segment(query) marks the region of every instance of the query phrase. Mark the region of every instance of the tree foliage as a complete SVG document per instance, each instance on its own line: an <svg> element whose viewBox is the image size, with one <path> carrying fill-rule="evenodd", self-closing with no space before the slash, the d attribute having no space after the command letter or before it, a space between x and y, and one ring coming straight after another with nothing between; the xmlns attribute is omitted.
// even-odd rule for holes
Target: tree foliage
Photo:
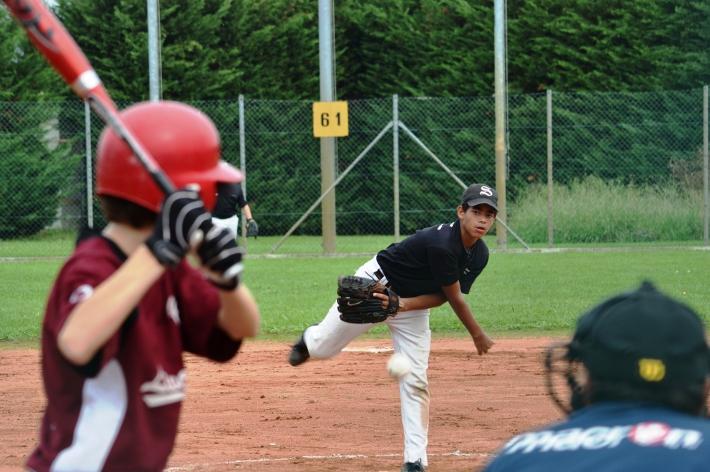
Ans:
<svg viewBox="0 0 710 472"><path fill-rule="evenodd" d="M241 69L230 65L228 59L234 57L233 51L223 49L220 33L224 26L224 19L231 7L231 1L201 0L175 0L161 3L160 22L162 96L167 99L192 100L233 96L232 87L241 74ZM131 0L66 0L59 2L59 16L94 66L115 100L138 101L148 99L148 40L145 1Z"/></svg>
<svg viewBox="0 0 710 472"><path fill-rule="evenodd" d="M317 97L319 88L318 21L317 1L309 0L234 0L226 22L223 27L220 47L225 50L236 47L235 57L239 62L223 62L220 67L232 67L241 71L242 76L228 96L234 97L243 94L256 98L269 98L284 99Z"/></svg>
<svg viewBox="0 0 710 472"><path fill-rule="evenodd" d="M68 143L62 142L57 127L58 104L49 103L43 104L22 102L0 103L0 153L3 157L0 176L0 238L19 237L30 235L38 232L53 222L62 199L68 195L69 176L77 164L76 156L70 156Z"/></svg>
<svg viewBox="0 0 710 472"><path fill-rule="evenodd" d="M489 88L493 78L492 31L492 9L482 3L476 4L462 0L394 0L386 2L368 2L350 0L338 5L335 18L338 52L338 73L341 95L352 98L390 95L395 93L414 96L444 96L477 94Z"/></svg>
<svg viewBox="0 0 710 472"><path fill-rule="evenodd" d="M531 93L551 88L560 91L641 91L694 88L710 83L710 27L710 3L705 0L508 0L508 79L511 92ZM318 2L311 0L165 0L160 2L161 50L163 97L178 100L215 100L244 94L254 98L289 99L317 99L319 92ZM461 96L490 95L493 91L494 50L493 45L493 4L487 0L393 0L383 1L341 0L334 5L334 34L337 96L348 99L389 96L394 93L412 96ZM145 0L57 0L58 15L83 48L116 100L132 102L148 98L148 69L146 7ZM3 12L0 18L0 58L6 66L0 73L0 81L13 82L1 88L0 97L56 96L59 90L48 69Z"/></svg>
<svg viewBox="0 0 710 472"><path fill-rule="evenodd" d="M566 184L589 175L627 185L659 185L659 176L694 177L700 136L698 87L710 83L710 2L705 0L508 0L509 174L508 194L513 202L539 181L545 168L546 135L538 130L546 118L544 90L554 89L555 156L555 178ZM318 197L320 175L318 159L318 145L304 124L311 120L310 102L319 96L318 2L314 0L164 0L160 6L163 98L191 102L207 112L219 126L225 158L236 164L239 140L236 96L245 94L250 162L269 162L249 167L249 191L263 210L279 220L270 230L284 232L300 214L282 204L294 195L311 202ZM489 146L493 135L493 6L491 0L340 0L334 5L337 96L351 101L351 147L339 147L339 170L343 170L391 119L391 94L400 94L399 117L464 180L493 180ZM28 234L51 222L62 199L84 190L64 185L64 177L82 172L67 156L83 154L83 143L76 139L52 150L45 143L48 125L57 129L63 142L83 128L83 106L35 51L4 9L0 9L0 152L7 157L0 190L0 234ZM146 0L57 0L57 11L121 107L148 98ZM367 159L382 159L349 173L338 193L338 207L354 232L368 232L374 227L390 232L392 222L384 202L367 187L387 188L392 174L373 170L389 168L387 143L381 142ZM407 209L402 214L402 229L410 232L428 222L412 208L435 205L457 191L449 176L432 166L415 143L402 139L400 169ZM7 102L49 101L65 96L77 107L2 107ZM298 230L309 233L320 231L319 215L311 215ZM617 164L623 161L636 163L629 169ZM442 216L451 210L442 204Z"/></svg>
<svg viewBox="0 0 710 472"><path fill-rule="evenodd" d="M691 88L707 83L710 76L707 67L704 74L698 70L698 65L710 59L710 54L699 45L708 38L708 17L710 7L707 2L687 2L687 7L676 7L674 0L568 0L511 0L508 4L509 26L509 71L511 90L533 92L548 89L586 91L657 90L663 88Z"/></svg>
<svg viewBox="0 0 710 472"><path fill-rule="evenodd" d="M29 42L23 30L15 25L7 11L3 7L0 11L0 155L3 159L0 173L0 238L23 236L35 233L53 221L62 197L67 171L72 167L66 145L60 141L56 127L57 105L50 102L58 97L64 87L63 83Z"/></svg>
<svg viewBox="0 0 710 472"><path fill-rule="evenodd" d="M58 92L61 88L61 80L46 63L42 57L29 42L23 30L16 25L6 9L0 7L0 101L41 101L56 98Z"/></svg>

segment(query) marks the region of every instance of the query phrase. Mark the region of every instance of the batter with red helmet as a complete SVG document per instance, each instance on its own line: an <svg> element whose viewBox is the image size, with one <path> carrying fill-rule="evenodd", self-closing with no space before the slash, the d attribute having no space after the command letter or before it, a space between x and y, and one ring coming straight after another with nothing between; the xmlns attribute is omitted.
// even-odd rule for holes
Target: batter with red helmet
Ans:
<svg viewBox="0 0 710 472"><path fill-rule="evenodd" d="M242 253L230 231L212 226L209 211L213 206L218 183L236 183L242 180L241 172L220 160L219 136L211 120L197 109L175 102L154 102L134 105L121 113L125 123L179 190L164 196L127 147L112 130L104 130L97 151L97 192L108 223L101 233L82 238L57 277L48 300L42 328L42 371L47 403L41 423L39 444L27 460L27 468L36 472L47 471L111 470L162 471L175 442L186 378L183 351L224 363L237 353L244 338L256 336L260 321L258 306L247 287L241 282ZM194 268L183 259L188 252L193 250L200 267Z"/></svg>

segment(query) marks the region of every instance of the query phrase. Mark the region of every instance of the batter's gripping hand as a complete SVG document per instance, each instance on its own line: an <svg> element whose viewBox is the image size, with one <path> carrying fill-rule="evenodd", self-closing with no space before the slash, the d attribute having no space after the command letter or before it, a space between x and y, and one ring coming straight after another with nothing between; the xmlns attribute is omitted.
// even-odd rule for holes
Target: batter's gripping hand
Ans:
<svg viewBox="0 0 710 472"><path fill-rule="evenodd" d="M375 280L369 278L356 276L340 276L338 280L338 295L337 302L341 320L350 323L360 324L367 323L377 323L385 320L390 316L394 316L399 309L399 297L394 291ZM381 293L387 295L387 302L373 296L374 293ZM382 305L386 303L386 307Z"/></svg>
<svg viewBox="0 0 710 472"><path fill-rule="evenodd" d="M195 190L181 189L168 194L164 201L157 219L153 233L145 243L158 261L165 266L174 266L180 262L190 248L190 241L200 232L210 228L210 216Z"/></svg>
<svg viewBox="0 0 710 472"><path fill-rule="evenodd" d="M252 237L256 238L258 236L259 228L257 222L253 219L248 219L247 222L247 229L246 236L248 237Z"/></svg>
<svg viewBox="0 0 710 472"><path fill-rule="evenodd" d="M243 270L243 262L242 262L244 251L237 245L233 232L229 229L216 226L213 226L206 234L202 242L197 249L197 253L200 258L202 264L207 270L207 275L212 284L223 290L234 290L238 285L240 276Z"/></svg>

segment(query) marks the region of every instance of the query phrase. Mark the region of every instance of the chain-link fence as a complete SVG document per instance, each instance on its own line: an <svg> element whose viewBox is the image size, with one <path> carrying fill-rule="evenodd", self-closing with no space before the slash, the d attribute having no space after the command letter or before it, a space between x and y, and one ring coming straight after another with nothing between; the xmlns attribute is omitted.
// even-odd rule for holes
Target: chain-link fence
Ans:
<svg viewBox="0 0 710 472"><path fill-rule="evenodd" d="M508 101L508 171L506 188L509 226L530 243L603 242L646 240L660 236L636 227L644 223L623 213L619 224L630 226L626 231L585 238L584 234L598 234L589 226L606 224L583 211L612 194L626 201L635 194L639 205L655 204L650 194L682 206L690 221L673 221L684 230L672 232L672 240L702 240L707 226L707 143L703 131L707 132L707 89L647 93L555 93L509 96ZM381 234L409 234L419 228L452 220L463 185L475 182L495 183L495 124L494 97L430 98L393 98L349 101L349 137L337 139L337 168L341 179L335 190L338 235ZM21 238L52 228L75 228L87 224L99 227L104 224L93 194L93 154L102 125L79 101L56 103L0 103L0 182L0 238ZM312 131L311 101L240 100L192 103L210 116L220 130L224 159L246 171L246 194L260 226L260 235L321 234L321 217L319 205L294 227L321 195L320 146ZM616 200L601 202L613 213ZM395 192L399 198L399 208L395 208ZM578 225L581 236L570 229ZM358 163L342 175L357 158Z"/></svg>

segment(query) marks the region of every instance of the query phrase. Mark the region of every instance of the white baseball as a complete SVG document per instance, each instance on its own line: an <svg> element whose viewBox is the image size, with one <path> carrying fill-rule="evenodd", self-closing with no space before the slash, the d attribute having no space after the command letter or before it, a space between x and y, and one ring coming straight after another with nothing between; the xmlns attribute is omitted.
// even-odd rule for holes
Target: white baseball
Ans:
<svg viewBox="0 0 710 472"><path fill-rule="evenodd" d="M410 373L412 368L410 362L406 356L400 353L394 353L389 359L387 363L387 369L388 373L392 378L399 379Z"/></svg>

